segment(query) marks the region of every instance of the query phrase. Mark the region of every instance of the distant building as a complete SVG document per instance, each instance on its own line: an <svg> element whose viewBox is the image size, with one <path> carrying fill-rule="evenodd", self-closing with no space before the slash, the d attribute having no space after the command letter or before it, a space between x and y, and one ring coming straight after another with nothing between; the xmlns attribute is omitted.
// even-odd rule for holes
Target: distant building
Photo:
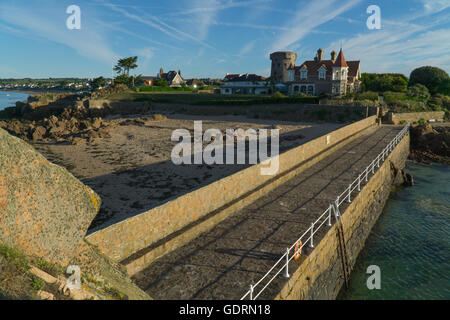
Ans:
<svg viewBox="0 0 450 320"><path fill-rule="evenodd" d="M267 80L263 77L255 74L227 74L223 81L223 85L220 86L220 94L267 94L271 93L271 89L270 85Z"/></svg>
<svg viewBox="0 0 450 320"><path fill-rule="evenodd" d="M294 67L297 58L297 54L293 52L285 51L280 52L275 52L270 55L270 59L272 60L271 71L271 77L274 82L279 83L285 83L287 80L287 72L290 68Z"/></svg>
<svg viewBox="0 0 450 320"><path fill-rule="evenodd" d="M159 73L158 73L156 78L159 79L165 79L170 87L178 87L182 86L182 84L187 82L182 78L181 74L181 71L175 72L177 71L169 71L168 73L164 73L162 68L161 68Z"/></svg>
<svg viewBox="0 0 450 320"><path fill-rule="evenodd" d="M288 85L290 94L295 94L302 93L312 95L319 95L323 93L334 95L343 95L350 92L360 92L360 82L361 76L360 61L346 61L342 49L337 56L335 51L331 51L331 60L323 60L323 50L319 49L314 59L303 62L300 66L291 65L286 72L286 82Z"/></svg>
<svg viewBox="0 0 450 320"><path fill-rule="evenodd" d="M157 77L149 76L144 76L142 77L141 77L143 84L143 85L148 87L149 86L153 86L155 81L157 80Z"/></svg>

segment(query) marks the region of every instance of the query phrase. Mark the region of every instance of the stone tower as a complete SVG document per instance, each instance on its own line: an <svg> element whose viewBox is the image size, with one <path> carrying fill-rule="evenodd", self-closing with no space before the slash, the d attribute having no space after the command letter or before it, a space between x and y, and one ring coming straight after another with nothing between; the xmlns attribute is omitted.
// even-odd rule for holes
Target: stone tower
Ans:
<svg viewBox="0 0 450 320"><path fill-rule="evenodd" d="M297 57L297 53L286 51L281 52L275 52L270 55L270 59L272 60L271 72L271 76L275 82L286 82L287 76L287 71L290 67L294 67Z"/></svg>

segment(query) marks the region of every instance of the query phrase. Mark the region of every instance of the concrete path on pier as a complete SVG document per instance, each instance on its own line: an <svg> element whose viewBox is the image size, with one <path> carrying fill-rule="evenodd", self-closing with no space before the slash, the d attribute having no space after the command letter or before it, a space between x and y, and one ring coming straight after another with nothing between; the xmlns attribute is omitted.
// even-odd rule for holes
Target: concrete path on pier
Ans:
<svg viewBox="0 0 450 320"><path fill-rule="evenodd" d="M393 126L383 126L370 130L253 203L187 244L157 260L133 277L138 286L155 299L240 299L247 291L251 283L256 283L284 253L310 226L348 186L377 156L402 128ZM273 299L287 280L279 275L269 286L260 298ZM316 246L328 230L325 225L315 234L314 239ZM313 249L305 246L302 254L308 255ZM345 203L340 210L345 211Z"/></svg>

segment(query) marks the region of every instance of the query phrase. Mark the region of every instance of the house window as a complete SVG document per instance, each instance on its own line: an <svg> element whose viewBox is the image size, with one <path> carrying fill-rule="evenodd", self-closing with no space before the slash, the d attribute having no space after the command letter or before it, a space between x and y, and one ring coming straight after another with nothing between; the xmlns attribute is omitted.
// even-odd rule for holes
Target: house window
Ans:
<svg viewBox="0 0 450 320"><path fill-rule="evenodd" d="M325 79L326 77L326 72L325 70L321 68L320 70L319 68L319 79Z"/></svg>
<svg viewBox="0 0 450 320"><path fill-rule="evenodd" d="M301 79L307 79L307 69L302 69L301 72Z"/></svg>
<svg viewBox="0 0 450 320"><path fill-rule="evenodd" d="M313 95L314 93L314 86L310 85L307 87L307 94L309 95Z"/></svg>

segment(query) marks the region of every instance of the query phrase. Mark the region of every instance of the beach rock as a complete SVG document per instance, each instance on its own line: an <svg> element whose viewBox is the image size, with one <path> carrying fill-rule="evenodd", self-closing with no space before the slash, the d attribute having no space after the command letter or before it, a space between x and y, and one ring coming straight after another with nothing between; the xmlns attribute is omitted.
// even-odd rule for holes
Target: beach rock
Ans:
<svg viewBox="0 0 450 320"><path fill-rule="evenodd" d="M34 142L42 140L45 135L46 135L47 131L43 126L39 126L35 128L32 133L32 139Z"/></svg>
<svg viewBox="0 0 450 320"><path fill-rule="evenodd" d="M422 162L436 161L439 162L450 163L450 127L437 125L433 127L428 123L411 127L411 143L412 149L410 159Z"/></svg>
<svg viewBox="0 0 450 320"><path fill-rule="evenodd" d="M82 145L86 144L86 140L80 137L74 137L71 142L72 145Z"/></svg>
<svg viewBox="0 0 450 320"><path fill-rule="evenodd" d="M92 121L92 128L97 129L99 129L102 125L102 119L98 117L96 119L95 117Z"/></svg>
<svg viewBox="0 0 450 320"><path fill-rule="evenodd" d="M73 259L78 256L84 245L83 240L89 226L99 210L101 202L97 194L77 179L65 169L49 162L29 145L20 139L10 135L0 128L0 241L9 246L19 248L27 255L43 258L48 262L66 265Z"/></svg>

